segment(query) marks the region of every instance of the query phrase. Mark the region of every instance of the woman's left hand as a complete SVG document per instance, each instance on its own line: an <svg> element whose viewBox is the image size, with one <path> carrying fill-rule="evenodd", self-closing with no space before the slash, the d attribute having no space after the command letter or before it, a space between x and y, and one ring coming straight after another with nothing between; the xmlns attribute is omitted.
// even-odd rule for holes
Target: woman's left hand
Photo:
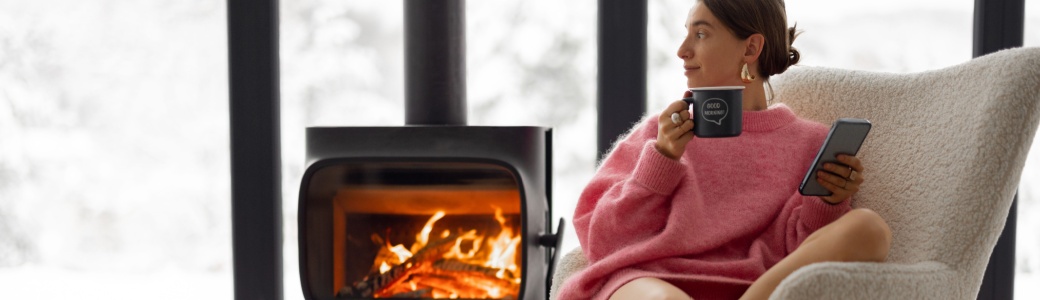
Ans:
<svg viewBox="0 0 1040 300"><path fill-rule="evenodd" d="M864 169L860 160L854 156L842 154L837 156L839 163L825 163L822 170L817 172L817 180L821 185L833 194L830 196L819 196L822 200L832 204L836 204L850 197L857 192L864 180L862 173Z"/></svg>

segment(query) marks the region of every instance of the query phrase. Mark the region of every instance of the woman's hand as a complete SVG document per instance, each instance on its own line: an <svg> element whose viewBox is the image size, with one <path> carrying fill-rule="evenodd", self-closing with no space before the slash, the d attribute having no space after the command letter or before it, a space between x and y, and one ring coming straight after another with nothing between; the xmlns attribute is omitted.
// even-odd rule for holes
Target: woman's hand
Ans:
<svg viewBox="0 0 1040 300"><path fill-rule="evenodd" d="M692 130L694 125L690 117L690 113L686 102L680 100L672 103L659 115L658 124L658 132L656 146L656 150L665 156L675 160L679 160L685 150L686 144L693 138L693 134ZM673 121L672 114L678 113L678 125ZM688 97L692 96L691 91L686 91L683 97Z"/></svg>
<svg viewBox="0 0 1040 300"><path fill-rule="evenodd" d="M848 198L859 191L860 186L864 180L862 173L864 169L860 160L854 156L842 154L837 157L840 163L825 163L823 169L826 171L818 171L817 176L817 180L823 187L832 192L832 196L820 196L821 199L832 204L836 204Z"/></svg>

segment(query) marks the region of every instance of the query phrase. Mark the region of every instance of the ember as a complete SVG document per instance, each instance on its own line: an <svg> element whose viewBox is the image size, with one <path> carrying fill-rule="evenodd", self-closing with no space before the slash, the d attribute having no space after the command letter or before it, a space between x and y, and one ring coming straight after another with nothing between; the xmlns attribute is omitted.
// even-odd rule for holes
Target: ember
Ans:
<svg viewBox="0 0 1040 300"><path fill-rule="evenodd" d="M447 215L442 211L438 211L426 222L410 247L401 244L391 245L391 241L376 234L371 239L381 245L369 275L341 289L338 295L344 297L407 298L517 299L521 280L521 273L517 264L521 238L503 215L501 209L496 207L494 217L499 226L498 234L490 237L491 232L481 232L476 229L461 229L456 232L445 230L431 240L434 224Z"/></svg>

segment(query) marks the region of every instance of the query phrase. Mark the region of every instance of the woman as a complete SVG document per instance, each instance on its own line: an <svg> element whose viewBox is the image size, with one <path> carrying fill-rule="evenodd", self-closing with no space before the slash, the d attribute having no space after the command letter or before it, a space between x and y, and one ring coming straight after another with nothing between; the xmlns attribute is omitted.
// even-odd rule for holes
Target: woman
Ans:
<svg viewBox="0 0 1040 300"><path fill-rule="evenodd" d="M690 11L686 23L687 35L677 53L683 64L688 87L743 85L743 134L734 138L703 139L692 136L693 123L684 101L674 101L659 114L648 117L615 146L581 196L573 221L589 266L563 284L559 299L766 299L783 279L801 266L824 261L885 261L892 235L881 216L867 209L851 209L852 197L864 181L862 161L853 156L839 156L840 164L826 164L818 181L834 195L825 197L801 196L796 189L828 131L828 126L799 118L784 104L768 105L765 91L769 76L781 73L800 59L797 51L790 46L795 37L795 28L788 29L783 0L699 0Z"/></svg>

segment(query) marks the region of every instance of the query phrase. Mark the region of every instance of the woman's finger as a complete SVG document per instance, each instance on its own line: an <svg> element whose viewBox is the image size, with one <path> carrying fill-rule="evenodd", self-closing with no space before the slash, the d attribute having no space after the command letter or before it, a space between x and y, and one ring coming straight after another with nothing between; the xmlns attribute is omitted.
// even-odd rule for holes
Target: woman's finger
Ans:
<svg viewBox="0 0 1040 300"><path fill-rule="evenodd" d="M823 169L829 172L848 179L851 174L852 169L849 167L844 165L833 163L825 163Z"/></svg>
<svg viewBox="0 0 1040 300"><path fill-rule="evenodd" d="M678 132L679 131L683 134L689 133L692 134L692 130L694 126L693 122L689 119L685 119L685 120L682 125L678 128Z"/></svg>
<svg viewBox="0 0 1040 300"><path fill-rule="evenodd" d="M843 189L849 185L846 179L835 174L823 171L818 171L817 177L839 188Z"/></svg>
<svg viewBox="0 0 1040 300"><path fill-rule="evenodd" d="M835 185L834 184L819 176L817 178L817 182L823 187L829 191L833 194L839 191L840 191L840 187Z"/></svg>
<svg viewBox="0 0 1040 300"><path fill-rule="evenodd" d="M671 115L673 112L664 111L659 115L658 120L659 126L665 126L671 124L672 124L671 119Z"/></svg>
<svg viewBox="0 0 1040 300"><path fill-rule="evenodd" d="M830 196L821 196L821 198L830 203L837 203L847 198L846 192L839 186L837 186L818 177L818 182L826 189L833 194Z"/></svg>
<svg viewBox="0 0 1040 300"><path fill-rule="evenodd" d="M853 182L854 182L858 185L862 184L865 180L864 178L864 174L860 172L855 172L854 179L853 177Z"/></svg>
<svg viewBox="0 0 1040 300"><path fill-rule="evenodd" d="M861 160L854 156L850 155L843 154L838 156L838 160L858 172L863 172L864 168L862 164Z"/></svg>
<svg viewBox="0 0 1040 300"><path fill-rule="evenodd" d="M677 141L685 134L689 132L692 128L692 121L686 119L682 124L674 128L669 130L666 134L669 141Z"/></svg>
<svg viewBox="0 0 1040 300"><path fill-rule="evenodd" d="M692 137L687 138L686 134L691 132L693 125L689 119L688 104L680 99L671 103L663 109L658 117L658 127L657 142L655 146L659 152L672 159L678 159L685 150L685 145ZM678 122L672 120L675 115Z"/></svg>
<svg viewBox="0 0 1040 300"><path fill-rule="evenodd" d="M850 181L844 189L849 195L856 194L859 190L859 184L855 182L851 181Z"/></svg>
<svg viewBox="0 0 1040 300"><path fill-rule="evenodd" d="M685 101L681 100L676 100L668 105L666 108L666 112L678 112L682 111L687 110L689 106Z"/></svg>
<svg viewBox="0 0 1040 300"><path fill-rule="evenodd" d="M828 163L824 164L824 171L819 171L817 175L819 183L826 189L830 191L833 195L820 198L830 203L837 203L846 199L859 191L860 184L865 181L862 174L864 169L861 161L854 156L842 154L838 156L838 163Z"/></svg>
<svg viewBox="0 0 1040 300"><path fill-rule="evenodd" d="M865 168L864 168L861 160L854 156L846 155L842 155L838 158L844 161L850 167L852 171L848 178L851 179L851 183L855 184L856 189L849 189L853 191L858 191L858 187L864 180L863 171L864 173Z"/></svg>
<svg viewBox="0 0 1040 300"><path fill-rule="evenodd" d="M675 143L683 145L685 150L685 145L692 140L693 136L693 135L692 131L686 130L675 140ZM692 127L692 122L688 121L686 122L691 124L690 125L691 129Z"/></svg>

